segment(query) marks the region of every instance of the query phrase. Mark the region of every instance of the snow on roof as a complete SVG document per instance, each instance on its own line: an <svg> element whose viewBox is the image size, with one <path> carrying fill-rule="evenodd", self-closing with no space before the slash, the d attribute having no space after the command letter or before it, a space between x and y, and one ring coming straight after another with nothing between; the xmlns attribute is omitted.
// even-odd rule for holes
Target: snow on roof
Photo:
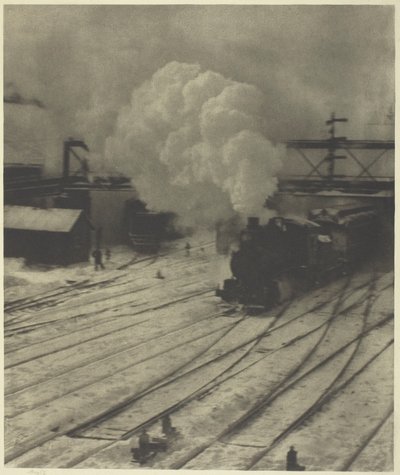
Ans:
<svg viewBox="0 0 400 475"><path fill-rule="evenodd" d="M70 209L54 208L46 209L23 206L6 205L4 208L4 229L14 229L38 231L57 232L66 233L70 231L80 216L83 211L78 209Z"/></svg>

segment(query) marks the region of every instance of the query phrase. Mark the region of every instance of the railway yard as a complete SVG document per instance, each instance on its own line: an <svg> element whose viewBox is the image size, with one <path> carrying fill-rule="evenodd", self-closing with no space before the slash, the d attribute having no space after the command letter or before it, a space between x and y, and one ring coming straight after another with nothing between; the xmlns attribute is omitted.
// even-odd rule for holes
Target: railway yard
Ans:
<svg viewBox="0 0 400 475"><path fill-rule="evenodd" d="M32 293L13 294L13 286L5 290L5 459L7 467L135 469L198 469L285 470L286 453L291 445L296 447L300 463L310 470L393 471L393 369L394 313L392 269L373 263L270 310L254 315L247 313L245 308L225 303L215 296L215 288L224 278L222 257L216 255L215 244L209 235L192 240L190 253L179 240L157 256L133 257L126 252L114 253L104 271L94 272L92 264L73 268L74 278L68 279L69 268L65 270L64 281L32 286ZM178 435L169 441L166 448L142 465L132 460L131 445L144 426L151 437L162 437L160 419L168 413Z"/></svg>
<svg viewBox="0 0 400 475"><path fill-rule="evenodd" d="M397 473L395 399L395 85L395 2L329 2L325 5L226 4L118 5L21 5L12 2L4 7L3 330L4 467L6 472L53 473L54 469L103 470L185 470L288 471Z"/></svg>

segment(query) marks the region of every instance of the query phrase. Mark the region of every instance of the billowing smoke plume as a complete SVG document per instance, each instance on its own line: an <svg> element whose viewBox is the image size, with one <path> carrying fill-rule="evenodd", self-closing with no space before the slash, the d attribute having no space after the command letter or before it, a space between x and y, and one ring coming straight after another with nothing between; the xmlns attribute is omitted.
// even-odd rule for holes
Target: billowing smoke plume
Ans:
<svg viewBox="0 0 400 475"><path fill-rule="evenodd" d="M237 213L243 215L262 213L265 198L274 192L277 182L276 175L281 166L281 157L286 151L282 145L274 146L263 134L265 126L261 113L265 103L264 95L254 86L233 81L211 71L202 72L199 65L171 62L159 70L147 81L133 91L130 104L122 110L118 118L115 133L106 140L106 156L120 171L131 175L141 197L151 209L175 211L189 225L212 225L217 221Z"/></svg>
<svg viewBox="0 0 400 475"><path fill-rule="evenodd" d="M394 5L21 5L4 6L4 84L13 83L20 97L44 104L45 110L33 104L6 103L4 110L6 128L5 137L9 144L5 154L5 161L42 161L56 175L62 171L62 141L69 136L84 139L90 149L90 168L95 174L112 172L112 164L103 162L104 140L112 134L121 108L130 102L131 91L138 87L158 69L173 60L184 63L199 62L205 70L216 71L226 78L234 78L237 82L254 84L268 99L258 110L266 120L266 136L278 143L292 139L327 138L325 121L333 111L349 119L340 133L350 138L369 139L393 139L393 127L385 116L394 102ZM194 80L198 95L197 102L191 103L185 95L188 111L200 106L208 99L219 95L227 81L214 75L205 86ZM301 175L310 171L302 160L288 158L285 172L292 173L292 164L299 164ZM177 90L201 75L195 72L175 83ZM176 122L173 130L177 131L183 122L178 110L173 112ZM156 117L163 131L168 119ZM242 124L257 133L257 124ZM239 126L243 118L234 117ZM169 104L163 104L164 110L170 110Z"/></svg>

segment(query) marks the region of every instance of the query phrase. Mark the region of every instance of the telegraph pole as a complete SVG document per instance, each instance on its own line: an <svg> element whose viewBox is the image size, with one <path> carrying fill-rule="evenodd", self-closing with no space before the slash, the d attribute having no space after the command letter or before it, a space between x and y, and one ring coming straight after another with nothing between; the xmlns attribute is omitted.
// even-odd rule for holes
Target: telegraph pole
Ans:
<svg viewBox="0 0 400 475"><path fill-rule="evenodd" d="M327 179L332 180L335 178L334 170L335 168L335 160L340 159L344 159L347 157L344 155L335 155L336 150L339 148L339 142L347 140L347 137L337 137L335 134L335 124L338 122L346 122L349 120L346 118L336 118L333 111L330 119L326 121L326 125L330 126L329 130L330 136L328 140L328 154L325 159L328 163L328 172Z"/></svg>

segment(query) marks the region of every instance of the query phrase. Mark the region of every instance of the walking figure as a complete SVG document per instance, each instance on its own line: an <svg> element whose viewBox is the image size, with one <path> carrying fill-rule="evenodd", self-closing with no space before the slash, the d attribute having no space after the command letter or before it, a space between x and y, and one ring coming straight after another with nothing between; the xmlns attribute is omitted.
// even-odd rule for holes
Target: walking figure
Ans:
<svg viewBox="0 0 400 475"><path fill-rule="evenodd" d="M291 446L289 451L287 452L286 463L286 470L289 471L304 471L305 467L298 464L297 461L297 452L294 448L294 446Z"/></svg>
<svg viewBox="0 0 400 475"><path fill-rule="evenodd" d="M185 246L186 252L186 256L190 256L190 251L191 247L189 242L187 242Z"/></svg>
<svg viewBox="0 0 400 475"><path fill-rule="evenodd" d="M169 415L165 415L162 419L161 421L162 427L162 431L165 436L168 437L176 433L176 431L175 427L172 427L171 420Z"/></svg>
<svg viewBox="0 0 400 475"><path fill-rule="evenodd" d="M99 267L102 269L106 269L105 268L102 262L102 253L100 249L95 249L92 254L93 259L94 257L95 265L95 269L96 271L100 268Z"/></svg>
<svg viewBox="0 0 400 475"><path fill-rule="evenodd" d="M141 464L145 463L149 459L154 456L160 451L165 451L168 446L166 441L159 438L150 438L145 428L143 428L139 437L138 444L138 448L134 447L132 443L131 447L131 451L133 456L134 461L137 461Z"/></svg>

